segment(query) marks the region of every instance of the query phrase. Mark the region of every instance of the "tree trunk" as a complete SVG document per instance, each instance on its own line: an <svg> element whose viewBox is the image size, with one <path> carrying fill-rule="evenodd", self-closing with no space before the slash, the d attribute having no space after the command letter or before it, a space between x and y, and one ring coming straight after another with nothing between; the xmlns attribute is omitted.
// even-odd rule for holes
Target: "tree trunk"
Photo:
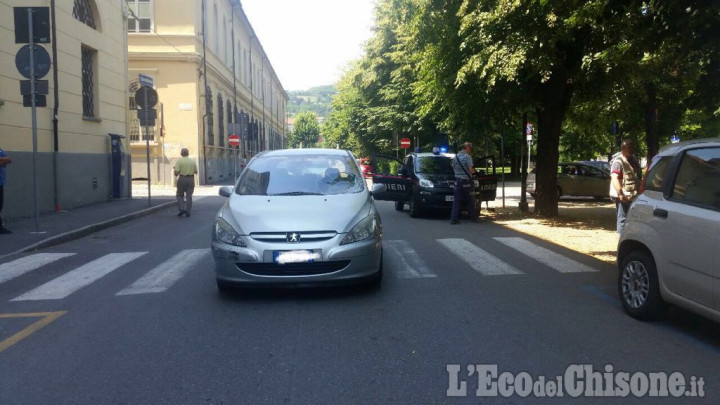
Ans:
<svg viewBox="0 0 720 405"><path fill-rule="evenodd" d="M573 86L569 79L568 71L562 67L558 67L552 74L549 80L541 86L540 93L541 106L537 109L538 123L538 135L536 173L536 185L537 195L535 199L535 213L543 217L556 217L558 213L557 167L559 156L559 139L563 120L566 112L569 107L573 92Z"/></svg>
<svg viewBox="0 0 720 405"><path fill-rule="evenodd" d="M656 89L654 83L650 82L645 83L646 100L644 118L646 137L647 155L648 164L657 153L659 149L657 114L657 104Z"/></svg>

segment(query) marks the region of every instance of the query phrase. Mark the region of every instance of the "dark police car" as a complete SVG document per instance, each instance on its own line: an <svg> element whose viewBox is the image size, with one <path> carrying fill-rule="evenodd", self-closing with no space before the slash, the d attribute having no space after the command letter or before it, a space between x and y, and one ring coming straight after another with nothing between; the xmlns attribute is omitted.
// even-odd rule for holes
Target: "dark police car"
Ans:
<svg viewBox="0 0 720 405"><path fill-rule="evenodd" d="M455 176L452 165L453 155L440 153L436 150L432 153L409 153L402 162L393 157L381 155L373 157L371 163L373 175L373 196L375 200L395 201L395 210L402 211L407 203L411 217L416 217L429 210L450 210L453 202ZM495 199L497 180L493 170L493 175L488 175L482 170L476 171L475 183L476 187L475 198L478 211L482 201L491 201ZM476 163L492 160L491 156L478 159Z"/></svg>

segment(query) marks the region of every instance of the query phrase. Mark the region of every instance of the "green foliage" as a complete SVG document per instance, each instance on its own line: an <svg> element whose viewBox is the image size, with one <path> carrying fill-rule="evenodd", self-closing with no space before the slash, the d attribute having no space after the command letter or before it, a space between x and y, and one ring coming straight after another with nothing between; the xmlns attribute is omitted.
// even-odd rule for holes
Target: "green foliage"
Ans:
<svg viewBox="0 0 720 405"><path fill-rule="evenodd" d="M318 117L326 117L330 114L332 97L336 94L335 86L331 85L314 87L307 90L299 91L288 91L287 113L291 116L295 116L301 112L310 111L315 112Z"/></svg>
<svg viewBox="0 0 720 405"><path fill-rule="evenodd" d="M398 137L418 138L425 151L447 135L450 145L468 140L476 144L476 155L486 151L499 156L500 140L504 140L505 159L517 163L525 140L520 117L525 113L538 131L536 156L538 175L538 196L535 207L541 215L556 215L555 174L557 160L589 159L606 156L617 150L617 139L611 131L613 121L620 123L620 137L640 141L639 154L651 155L675 133L686 139L719 135L720 121L720 3L704 0L377 0L374 35L367 43L364 55L351 66L341 79L322 128L326 146L350 148L359 156L398 150L395 141Z"/></svg>
<svg viewBox="0 0 720 405"><path fill-rule="evenodd" d="M290 143L292 147L298 147L301 145L306 148L316 146L320 135L320 128L318 122L317 115L313 112L307 111L298 114L296 118L293 130L290 139Z"/></svg>

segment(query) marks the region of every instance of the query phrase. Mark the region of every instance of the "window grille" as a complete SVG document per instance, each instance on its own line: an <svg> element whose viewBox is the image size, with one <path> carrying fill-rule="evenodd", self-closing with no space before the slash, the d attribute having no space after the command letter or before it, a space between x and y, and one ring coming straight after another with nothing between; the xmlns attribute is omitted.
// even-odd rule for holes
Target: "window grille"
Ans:
<svg viewBox="0 0 720 405"><path fill-rule="evenodd" d="M133 33L147 33L152 31L152 9L151 0L127 0L127 4L131 12L128 18L128 32Z"/></svg>
<svg viewBox="0 0 720 405"><path fill-rule="evenodd" d="M219 132L219 138L218 145L223 147L224 142L225 132L223 102L222 94L218 94L217 99L218 116Z"/></svg>
<svg viewBox="0 0 720 405"><path fill-rule="evenodd" d="M94 29L96 29L95 17L93 11L91 3L92 0L75 0L73 7L73 17L77 20L85 24Z"/></svg>
<svg viewBox="0 0 720 405"><path fill-rule="evenodd" d="M96 56L96 51L86 47L81 47L82 93L83 116L89 118L95 118L95 89L94 60Z"/></svg>
<svg viewBox="0 0 720 405"><path fill-rule="evenodd" d="M214 145L214 131L213 112L213 107L212 92L209 86L206 89L206 94L205 101L206 105L207 123L207 139L206 141L208 145Z"/></svg>

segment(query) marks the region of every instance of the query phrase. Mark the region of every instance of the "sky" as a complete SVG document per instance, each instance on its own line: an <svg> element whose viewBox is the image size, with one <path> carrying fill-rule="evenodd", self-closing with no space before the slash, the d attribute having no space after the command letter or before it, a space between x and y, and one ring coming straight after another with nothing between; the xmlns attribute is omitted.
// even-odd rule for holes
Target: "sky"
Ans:
<svg viewBox="0 0 720 405"><path fill-rule="evenodd" d="M350 61L360 58L363 53L363 45L372 35L374 0L241 0L242 7L285 90L305 90L317 86L335 84Z"/></svg>

